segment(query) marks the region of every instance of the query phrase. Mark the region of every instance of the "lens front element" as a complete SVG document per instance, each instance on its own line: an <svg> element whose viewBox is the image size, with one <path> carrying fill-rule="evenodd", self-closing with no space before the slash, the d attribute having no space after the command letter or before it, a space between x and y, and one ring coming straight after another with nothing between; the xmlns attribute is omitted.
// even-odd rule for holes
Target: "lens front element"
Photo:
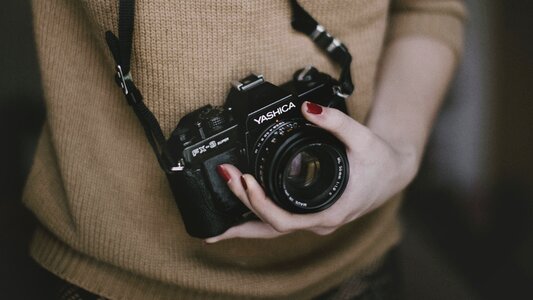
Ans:
<svg viewBox="0 0 533 300"><path fill-rule="evenodd" d="M286 179L286 185L290 186L296 189L308 188L316 182L319 175L320 169L320 160L315 156L307 151L302 151L295 155L287 166L285 175Z"/></svg>
<svg viewBox="0 0 533 300"><path fill-rule="evenodd" d="M261 137L255 149L256 156L256 176L274 202L291 212L304 213L309 213L322 210L333 204L340 196L344 190L348 177L348 163L343 144L329 133L313 125L299 121L276 124Z"/></svg>

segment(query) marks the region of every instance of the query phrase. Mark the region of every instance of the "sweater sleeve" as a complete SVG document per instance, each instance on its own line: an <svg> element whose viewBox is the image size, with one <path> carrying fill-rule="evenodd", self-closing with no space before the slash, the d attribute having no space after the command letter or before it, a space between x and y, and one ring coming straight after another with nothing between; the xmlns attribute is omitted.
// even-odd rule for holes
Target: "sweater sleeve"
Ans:
<svg viewBox="0 0 533 300"><path fill-rule="evenodd" d="M390 15L390 20L387 38L389 42L394 39L402 36L411 35L425 35L439 40L449 46L454 52L457 58L462 54L463 45L464 25L466 17L466 10L463 0L392 0Z"/></svg>

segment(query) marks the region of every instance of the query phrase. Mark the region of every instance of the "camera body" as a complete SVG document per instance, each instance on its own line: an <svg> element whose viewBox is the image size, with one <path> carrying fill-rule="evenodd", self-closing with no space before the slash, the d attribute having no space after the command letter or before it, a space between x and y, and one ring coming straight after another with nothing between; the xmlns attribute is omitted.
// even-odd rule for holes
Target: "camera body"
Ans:
<svg viewBox="0 0 533 300"><path fill-rule="evenodd" d="M236 224L255 217L229 189L216 172L216 167L221 164L233 164L243 172L254 175L269 197L279 206L294 213L312 213L325 209L334 203L343 192L348 180L348 162L343 144L331 134L305 120L300 109L303 102L307 101L346 112L345 98L338 92L339 82L311 66L295 72L293 80L278 86L264 80L261 75L251 75L233 84L223 107L204 106L188 114L182 118L166 144L165 153L179 164L167 175L187 231L192 236L204 238L218 235Z"/></svg>

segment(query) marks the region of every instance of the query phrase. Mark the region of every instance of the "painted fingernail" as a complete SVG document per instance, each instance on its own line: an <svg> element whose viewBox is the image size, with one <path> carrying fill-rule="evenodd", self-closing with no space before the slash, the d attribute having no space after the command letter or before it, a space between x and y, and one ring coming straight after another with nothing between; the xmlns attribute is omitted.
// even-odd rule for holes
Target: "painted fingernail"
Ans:
<svg viewBox="0 0 533 300"><path fill-rule="evenodd" d="M241 176L240 180L241 178L241 183L245 190L247 190L247 185L245 180L243 176Z"/></svg>
<svg viewBox="0 0 533 300"><path fill-rule="evenodd" d="M319 105L311 102L307 102L307 112L313 114L321 114L323 110L322 106Z"/></svg>
<svg viewBox="0 0 533 300"><path fill-rule="evenodd" d="M231 177L227 171L222 165L218 165L216 168L216 170L218 174L225 182L230 182L228 181L232 178Z"/></svg>

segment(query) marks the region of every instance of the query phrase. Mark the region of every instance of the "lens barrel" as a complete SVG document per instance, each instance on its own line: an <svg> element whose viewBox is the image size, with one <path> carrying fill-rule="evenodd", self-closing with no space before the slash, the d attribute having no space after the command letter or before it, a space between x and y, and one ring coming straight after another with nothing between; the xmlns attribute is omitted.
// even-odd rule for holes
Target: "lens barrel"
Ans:
<svg viewBox="0 0 533 300"><path fill-rule="evenodd" d="M297 213L310 213L320 211L332 205L340 196L344 190L348 181L349 173L348 161L345 151L345 147L341 142L328 132L307 122L303 119L277 123L265 131L259 138L254 148L256 177L272 200L285 209Z"/></svg>

